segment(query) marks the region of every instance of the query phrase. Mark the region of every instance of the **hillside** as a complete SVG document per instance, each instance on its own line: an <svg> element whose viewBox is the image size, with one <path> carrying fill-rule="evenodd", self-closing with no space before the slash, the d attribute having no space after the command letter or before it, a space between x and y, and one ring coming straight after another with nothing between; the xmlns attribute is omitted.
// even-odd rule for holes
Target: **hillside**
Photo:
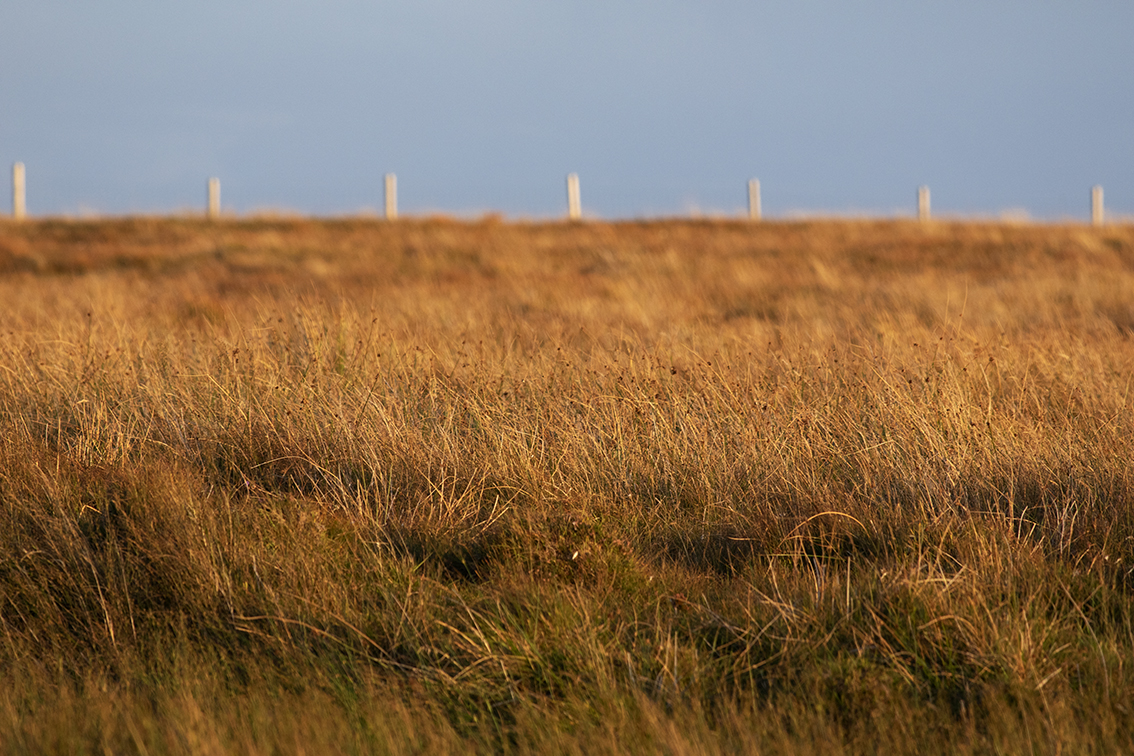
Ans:
<svg viewBox="0 0 1134 756"><path fill-rule="evenodd" d="M426 752L703 753L1132 752L1134 745L1134 228L892 221L539 223L272 219L0 222L0 752L11 753L409 753Z"/></svg>

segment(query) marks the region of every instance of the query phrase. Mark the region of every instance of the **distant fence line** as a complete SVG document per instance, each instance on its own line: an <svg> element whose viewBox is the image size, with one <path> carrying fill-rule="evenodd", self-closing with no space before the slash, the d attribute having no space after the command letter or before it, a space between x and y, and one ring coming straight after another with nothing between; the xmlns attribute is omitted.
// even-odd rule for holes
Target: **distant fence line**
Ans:
<svg viewBox="0 0 1134 756"><path fill-rule="evenodd" d="M12 167L12 217L16 220L22 220L27 217L26 193L26 171L23 162L15 162ZM567 218L575 222L583 219L579 178L575 172L567 175ZM387 173L384 178L384 200L385 216L387 220L396 220L398 216L397 189L397 176L393 173ZM207 183L206 216L210 219L218 219L221 213L220 178L210 177ZM753 179L748 182L748 219L758 223L762 218L761 188L759 179ZM1103 188L1097 185L1092 187L1090 195L1091 223L1095 226L1105 225L1105 214L1103 200ZM930 194L929 187L923 185L917 189L917 218L923 222L931 221Z"/></svg>

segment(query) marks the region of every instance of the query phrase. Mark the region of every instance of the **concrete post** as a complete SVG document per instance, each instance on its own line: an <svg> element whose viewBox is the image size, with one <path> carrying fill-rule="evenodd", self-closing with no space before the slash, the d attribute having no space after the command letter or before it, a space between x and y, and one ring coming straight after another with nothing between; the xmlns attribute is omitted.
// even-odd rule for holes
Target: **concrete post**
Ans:
<svg viewBox="0 0 1134 756"><path fill-rule="evenodd" d="M567 177L568 213L569 220L581 220L581 207L579 181L577 173L570 173Z"/></svg>
<svg viewBox="0 0 1134 756"><path fill-rule="evenodd" d="M1103 226L1105 218L1104 209L1103 188L1097 184L1091 191L1091 213L1092 225L1097 226Z"/></svg>
<svg viewBox="0 0 1134 756"><path fill-rule="evenodd" d="M749 220L756 222L760 221L762 217L760 182L756 179L751 179L748 184Z"/></svg>
<svg viewBox="0 0 1134 756"><path fill-rule="evenodd" d="M385 215L387 220L396 220L398 216L397 197L397 181L395 173L387 173L385 176Z"/></svg>
<svg viewBox="0 0 1134 756"><path fill-rule="evenodd" d="M220 194L220 181L218 177L213 177L208 180L207 205L207 218L214 220L219 218L221 205Z"/></svg>
<svg viewBox="0 0 1134 756"><path fill-rule="evenodd" d="M918 188L918 219L923 222L929 221L931 216L930 203L930 192L929 187L924 185Z"/></svg>
<svg viewBox="0 0 1134 756"><path fill-rule="evenodd" d="M12 209L14 220L23 220L26 216L26 185L25 166L20 161L13 164L12 175L13 201Z"/></svg>

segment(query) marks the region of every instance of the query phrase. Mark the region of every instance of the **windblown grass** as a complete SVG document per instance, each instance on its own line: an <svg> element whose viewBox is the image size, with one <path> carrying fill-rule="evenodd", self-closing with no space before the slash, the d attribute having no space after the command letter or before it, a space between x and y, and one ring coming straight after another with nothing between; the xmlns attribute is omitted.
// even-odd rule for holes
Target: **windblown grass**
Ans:
<svg viewBox="0 0 1134 756"><path fill-rule="evenodd" d="M85 753L522 752L627 753L1121 752L1134 750L1134 413L1134 229L886 222L537 224L286 220L227 222L136 220L0 224L0 624L0 751Z"/></svg>

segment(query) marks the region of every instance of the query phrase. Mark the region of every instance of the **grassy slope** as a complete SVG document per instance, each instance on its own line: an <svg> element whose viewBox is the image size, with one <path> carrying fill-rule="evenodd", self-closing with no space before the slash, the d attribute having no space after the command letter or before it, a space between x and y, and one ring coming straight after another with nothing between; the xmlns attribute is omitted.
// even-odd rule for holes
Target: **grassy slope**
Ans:
<svg viewBox="0 0 1134 756"><path fill-rule="evenodd" d="M887 222L567 224L317 221L141 221L0 223L0 748L0 752L401 752L484 750L587 752L875 752L1133 750L1134 424L1134 230Z"/></svg>

